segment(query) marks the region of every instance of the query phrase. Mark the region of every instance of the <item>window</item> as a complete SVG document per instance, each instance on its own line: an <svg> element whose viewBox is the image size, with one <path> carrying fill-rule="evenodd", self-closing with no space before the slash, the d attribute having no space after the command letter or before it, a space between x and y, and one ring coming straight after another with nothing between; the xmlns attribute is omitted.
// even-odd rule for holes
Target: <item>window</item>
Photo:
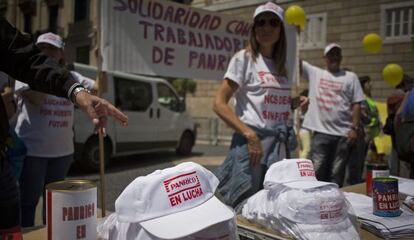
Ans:
<svg viewBox="0 0 414 240"><path fill-rule="evenodd" d="M118 77L114 77L115 83L115 102L116 106L122 110L127 111L131 111L144 112L148 109L152 102L153 97L152 92L151 84L149 83L136 81L122 78Z"/></svg>
<svg viewBox="0 0 414 240"><path fill-rule="evenodd" d="M175 93L170 87L165 84L161 83L158 83L157 86L158 98L158 102L160 105L165 107L173 111L179 112L179 99Z"/></svg>
<svg viewBox="0 0 414 240"><path fill-rule="evenodd" d="M74 21L77 22L87 20L89 17L89 9L90 1L88 0L75 0L75 10Z"/></svg>
<svg viewBox="0 0 414 240"><path fill-rule="evenodd" d="M59 5L57 4L48 7L49 18L49 22L48 29L50 32L57 33L57 25L58 17Z"/></svg>
<svg viewBox="0 0 414 240"><path fill-rule="evenodd" d="M407 2L394 4L382 5L381 8L381 27L382 35L386 41L392 42L397 41L397 42L410 41L411 37L414 37L414 1Z"/></svg>
<svg viewBox="0 0 414 240"><path fill-rule="evenodd" d="M300 37L299 47L302 49L308 49L323 48L326 44L326 22L327 16L325 12L320 14L311 14L307 16L307 20L304 31L301 32Z"/></svg>
<svg viewBox="0 0 414 240"><path fill-rule="evenodd" d="M87 46L83 46L79 47L76 48L76 62L85 64L89 64L89 57L90 47L88 44Z"/></svg>

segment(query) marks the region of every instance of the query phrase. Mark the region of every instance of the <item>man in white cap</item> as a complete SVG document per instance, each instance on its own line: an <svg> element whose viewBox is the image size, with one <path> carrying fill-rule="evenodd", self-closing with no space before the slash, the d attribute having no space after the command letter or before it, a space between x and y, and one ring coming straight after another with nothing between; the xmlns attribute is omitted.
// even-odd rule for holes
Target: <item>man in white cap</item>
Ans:
<svg viewBox="0 0 414 240"><path fill-rule="evenodd" d="M310 105L304 119L303 126L313 132L311 144L311 149L309 158L313 160L315 167L317 179L321 181L328 181L335 182L341 187L344 180L344 175L349 156L357 138L357 130L359 126L360 112L360 102L364 100L364 95L356 74L352 72L343 70L340 67L342 59L342 49L340 45L335 43L330 43L324 50L324 57L326 64L326 70L312 65L305 61L302 62L302 78L309 80L309 97Z"/></svg>

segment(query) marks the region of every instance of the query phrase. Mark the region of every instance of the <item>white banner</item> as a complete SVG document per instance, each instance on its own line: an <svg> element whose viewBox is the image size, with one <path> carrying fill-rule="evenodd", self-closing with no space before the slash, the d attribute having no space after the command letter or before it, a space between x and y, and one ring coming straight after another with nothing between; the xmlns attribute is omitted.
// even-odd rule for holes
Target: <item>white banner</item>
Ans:
<svg viewBox="0 0 414 240"><path fill-rule="evenodd" d="M101 29L102 33L101 44L103 59L103 70L113 70L148 75L202 79L212 79L221 80L227 67L228 62L235 53L244 47L244 43L248 40L251 23L242 19L238 16L227 15L189 7L189 6L161 0L104 0L101 5L102 9ZM296 42L294 32L291 28L288 37L288 67L291 78L294 64L294 58Z"/></svg>

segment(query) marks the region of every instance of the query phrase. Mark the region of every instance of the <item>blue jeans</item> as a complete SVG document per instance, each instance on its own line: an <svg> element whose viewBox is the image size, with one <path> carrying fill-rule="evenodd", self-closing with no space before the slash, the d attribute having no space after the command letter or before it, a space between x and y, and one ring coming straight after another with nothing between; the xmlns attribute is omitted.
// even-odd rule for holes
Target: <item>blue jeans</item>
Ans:
<svg viewBox="0 0 414 240"><path fill-rule="evenodd" d="M358 184L364 182L363 178L362 177L365 164L365 160L367 155L369 143L370 142L365 140L365 134L363 129L359 129L358 133L358 137L354 146L354 147L351 148L347 166L347 174L346 183L350 185Z"/></svg>
<svg viewBox="0 0 414 240"><path fill-rule="evenodd" d="M52 158L33 157L27 156L25 160L24 160L22 172L20 180L21 204L22 210L22 227L29 227L34 226L35 212L39 197L43 194L43 221L44 225L46 221L45 206L45 186L50 183L62 180L65 178L73 160L73 154L67 156Z"/></svg>
<svg viewBox="0 0 414 240"><path fill-rule="evenodd" d="M317 179L320 181L335 182L340 188L343 185L346 167L349 158L351 154L352 148L356 145L351 145L347 143L347 138L342 136L336 136L322 133L318 132L314 132L312 139L311 146L310 159L313 161L315 169Z"/></svg>

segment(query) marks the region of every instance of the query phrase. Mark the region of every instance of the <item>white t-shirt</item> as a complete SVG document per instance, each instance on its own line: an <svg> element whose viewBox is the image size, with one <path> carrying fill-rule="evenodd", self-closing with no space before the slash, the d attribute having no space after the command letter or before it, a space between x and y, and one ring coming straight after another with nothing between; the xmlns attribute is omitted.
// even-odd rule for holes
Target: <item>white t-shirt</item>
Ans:
<svg viewBox="0 0 414 240"><path fill-rule="evenodd" d="M234 55L230 61L227 71L224 77L238 84L239 87L235 94L235 114L245 123L260 128L265 128L269 129L280 123L287 123L290 114L291 96L291 82L285 77L281 76L277 73L273 60L262 57L260 53L255 62L245 50L241 50Z"/></svg>
<svg viewBox="0 0 414 240"><path fill-rule="evenodd" d="M26 155L36 157L59 157L73 154L74 150L73 141L73 123L74 105L67 99L47 94L43 100L42 104L38 105L33 104L19 94L23 91L31 89L28 85L16 80L15 92L19 96L18 101L19 110L15 130L18 136L25 142L28 151ZM83 85L88 89L92 89L94 84L93 80L85 77L73 71L71 73L75 80Z"/></svg>
<svg viewBox="0 0 414 240"><path fill-rule="evenodd" d="M321 69L308 63L303 60L302 69L303 77L309 81L309 98L310 102L309 107L304 119L303 126L307 129L327 134L338 136L347 136L352 124L352 104L360 102L365 99L360 83L355 73L348 71L343 71L333 74L326 70Z"/></svg>

